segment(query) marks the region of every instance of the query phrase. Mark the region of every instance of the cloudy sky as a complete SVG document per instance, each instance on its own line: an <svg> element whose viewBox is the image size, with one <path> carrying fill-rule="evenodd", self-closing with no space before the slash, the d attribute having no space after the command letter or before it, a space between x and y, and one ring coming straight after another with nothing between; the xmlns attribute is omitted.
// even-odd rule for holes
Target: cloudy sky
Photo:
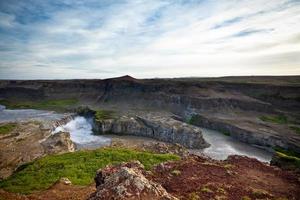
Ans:
<svg viewBox="0 0 300 200"><path fill-rule="evenodd" d="M300 75L300 0L198 0L169 0L143 0L114 1L110 0L0 0L0 79L38 79L91 78L106 78L128 74L137 78L168 77L255 75Z"/></svg>

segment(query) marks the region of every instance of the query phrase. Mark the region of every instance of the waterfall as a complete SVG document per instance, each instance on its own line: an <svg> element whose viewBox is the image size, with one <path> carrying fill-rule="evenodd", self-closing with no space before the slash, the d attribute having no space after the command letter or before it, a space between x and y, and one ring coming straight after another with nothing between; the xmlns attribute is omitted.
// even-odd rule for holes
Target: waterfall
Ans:
<svg viewBox="0 0 300 200"><path fill-rule="evenodd" d="M84 117L80 116L77 116L65 124L64 125L62 121L62 124L56 127L52 133L54 134L61 131L68 132L70 133L71 139L74 143L76 143L79 148L95 148L103 146L109 145L111 141L111 139L103 136L95 135L93 134L92 127L92 118L88 119Z"/></svg>

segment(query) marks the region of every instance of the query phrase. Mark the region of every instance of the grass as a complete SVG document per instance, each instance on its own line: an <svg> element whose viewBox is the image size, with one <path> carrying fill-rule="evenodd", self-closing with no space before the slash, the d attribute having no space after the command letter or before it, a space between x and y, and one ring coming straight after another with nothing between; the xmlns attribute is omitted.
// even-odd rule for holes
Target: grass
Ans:
<svg viewBox="0 0 300 200"><path fill-rule="evenodd" d="M300 153L298 153L292 150L288 150L278 147L274 147L274 150L277 152L279 152L288 156L296 157L300 158Z"/></svg>
<svg viewBox="0 0 300 200"><path fill-rule="evenodd" d="M54 110L63 110L78 103L78 100L76 99L54 99L52 100L31 101L24 101L20 102L7 100L0 100L0 104L5 106L9 109L35 109Z"/></svg>
<svg viewBox="0 0 300 200"><path fill-rule="evenodd" d="M279 156L281 160L286 161L284 162L289 163L289 165L295 166L296 168L300 169L300 159L299 157L291 156L285 154L280 152L276 152L277 156Z"/></svg>
<svg viewBox="0 0 300 200"><path fill-rule="evenodd" d="M5 134L9 133L16 128L16 124L14 123L8 123L6 124L0 124L0 136L1 134Z"/></svg>
<svg viewBox="0 0 300 200"><path fill-rule="evenodd" d="M114 118L114 112L109 110L96 110L95 116L95 120L98 121L107 120L105 119L110 119Z"/></svg>
<svg viewBox="0 0 300 200"><path fill-rule="evenodd" d="M147 170L151 168L152 166L165 161L172 160L178 160L179 156L168 154L155 154L147 152L142 152L133 150L113 148L107 148L87 151L79 151L72 153L68 153L57 155L50 155L30 163L24 165L18 168L16 172L6 180L0 182L0 187L8 191L28 194L32 192L46 189L59 179L62 177L68 177L74 185L87 185L92 183L96 172L100 168L104 167L109 164L116 164L122 162L127 162L133 160L138 160L144 165Z"/></svg>
<svg viewBox="0 0 300 200"><path fill-rule="evenodd" d="M261 116L260 118L262 121L274 123L281 124L287 124L288 122L288 120L286 116L282 115L277 115L275 116Z"/></svg>
<svg viewBox="0 0 300 200"><path fill-rule="evenodd" d="M287 150L277 147L275 147L274 150L276 151L276 155L280 158L281 161L285 161L283 162L288 166L292 166L292 168L295 168L300 169L300 154L296 152L291 150Z"/></svg>
<svg viewBox="0 0 300 200"><path fill-rule="evenodd" d="M291 129L297 133L298 134L300 134L300 127L294 126L290 126L290 130Z"/></svg>

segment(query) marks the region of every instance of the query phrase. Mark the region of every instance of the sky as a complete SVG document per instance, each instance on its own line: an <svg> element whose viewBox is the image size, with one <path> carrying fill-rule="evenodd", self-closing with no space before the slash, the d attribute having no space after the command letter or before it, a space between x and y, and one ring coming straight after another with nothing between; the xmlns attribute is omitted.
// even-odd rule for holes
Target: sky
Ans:
<svg viewBox="0 0 300 200"><path fill-rule="evenodd" d="M0 79L52 79L105 78L129 75L138 78L173 77L208 77L250 75L300 75L300 0L170 0L51 0L0 0Z"/></svg>

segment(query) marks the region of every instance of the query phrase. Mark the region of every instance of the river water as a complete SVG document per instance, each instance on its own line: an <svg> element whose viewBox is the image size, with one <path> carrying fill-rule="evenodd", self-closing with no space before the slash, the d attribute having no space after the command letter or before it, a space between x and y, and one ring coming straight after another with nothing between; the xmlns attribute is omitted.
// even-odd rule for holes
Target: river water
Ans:
<svg viewBox="0 0 300 200"><path fill-rule="evenodd" d="M243 155L254 158L264 162L270 162L272 155L272 153L257 147L252 146L248 144L240 142L228 136L226 136L216 131L202 128L202 132L204 139L212 145L206 149L200 150L191 150L191 153L198 154L202 153L214 159L222 160L227 158L230 155ZM109 145L111 143L111 139L109 136L105 136L93 135L92 128L92 121L83 117L77 117L66 124L62 126L57 127L53 132L54 133L61 131L65 131L70 132L71 140L76 144L78 149L85 148L95 148ZM48 111L29 109L22 109L14 110L6 109L0 105L0 122L25 121L31 120L46 121L56 121L70 114L59 114L52 111Z"/></svg>
<svg viewBox="0 0 300 200"><path fill-rule="evenodd" d="M254 146L252 146L246 143L241 142L229 136L227 136L217 131L212 130L203 128L201 128L203 136L206 141L211 144L211 146L202 150L191 150L192 152L196 154L198 153L202 153L214 159L222 160L226 159L229 155L242 155L257 159L263 162L270 162L272 155L273 154L261 148Z"/></svg>
<svg viewBox="0 0 300 200"><path fill-rule="evenodd" d="M53 111L40 110L30 109L5 109L5 107L1 105L0 106L0 122L9 122L28 121L55 121L63 118L64 117L68 116L70 114L60 114Z"/></svg>

